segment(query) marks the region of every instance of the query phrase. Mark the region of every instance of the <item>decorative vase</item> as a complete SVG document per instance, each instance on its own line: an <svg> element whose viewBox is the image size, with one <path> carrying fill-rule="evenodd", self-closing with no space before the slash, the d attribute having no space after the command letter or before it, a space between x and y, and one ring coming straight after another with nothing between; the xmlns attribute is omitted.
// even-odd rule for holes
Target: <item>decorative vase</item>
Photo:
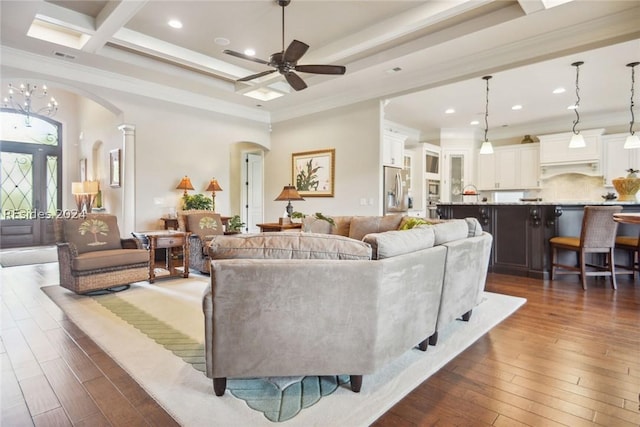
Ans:
<svg viewBox="0 0 640 427"><path fill-rule="evenodd" d="M636 194L640 188L640 178L635 177L633 178L624 178L620 177L612 180L613 185L617 192L619 196L617 201L636 201Z"/></svg>

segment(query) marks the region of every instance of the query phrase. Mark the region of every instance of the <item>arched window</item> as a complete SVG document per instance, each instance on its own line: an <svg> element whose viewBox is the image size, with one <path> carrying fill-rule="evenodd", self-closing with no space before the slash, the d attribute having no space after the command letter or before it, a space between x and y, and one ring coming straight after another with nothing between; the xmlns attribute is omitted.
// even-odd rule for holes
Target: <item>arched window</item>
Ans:
<svg viewBox="0 0 640 427"><path fill-rule="evenodd" d="M55 216L62 204L61 188L62 166L62 150L61 146L62 124L47 117L31 115L28 127L24 115L13 110L4 109L0 111L0 126L1 202L0 222L2 234L2 247L38 245L52 242L51 221L41 221Z"/></svg>

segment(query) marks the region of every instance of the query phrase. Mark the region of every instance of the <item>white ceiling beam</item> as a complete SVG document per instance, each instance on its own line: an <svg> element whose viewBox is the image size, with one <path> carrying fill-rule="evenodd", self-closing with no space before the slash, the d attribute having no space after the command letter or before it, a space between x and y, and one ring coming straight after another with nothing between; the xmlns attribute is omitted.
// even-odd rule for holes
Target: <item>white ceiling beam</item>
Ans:
<svg viewBox="0 0 640 427"><path fill-rule="evenodd" d="M523 10L527 15L533 13L541 11L545 9L545 5L543 0L517 0Z"/></svg>
<svg viewBox="0 0 640 427"><path fill-rule="evenodd" d="M148 0L138 1L125 0L118 2L107 2L106 6L101 11L96 19L96 25L95 32L91 38L84 46L82 50L88 52L94 53L99 51L114 35L119 30L125 26L131 18L135 16L138 11L144 7Z"/></svg>

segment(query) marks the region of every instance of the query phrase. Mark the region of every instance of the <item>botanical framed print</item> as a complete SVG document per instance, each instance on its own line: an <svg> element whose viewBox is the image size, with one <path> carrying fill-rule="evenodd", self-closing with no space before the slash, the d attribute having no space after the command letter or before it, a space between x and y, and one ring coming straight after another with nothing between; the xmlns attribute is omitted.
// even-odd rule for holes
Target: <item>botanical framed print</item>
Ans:
<svg viewBox="0 0 640 427"><path fill-rule="evenodd" d="M335 156L335 149L326 149L314 151L295 153L292 154L292 180L299 194L304 197L334 197L334 178Z"/></svg>
<svg viewBox="0 0 640 427"><path fill-rule="evenodd" d="M80 175L80 181L82 182L87 181L87 159L83 157L80 161L79 165Z"/></svg>
<svg viewBox="0 0 640 427"><path fill-rule="evenodd" d="M116 149L110 151L110 186L113 187L121 187L121 149Z"/></svg>

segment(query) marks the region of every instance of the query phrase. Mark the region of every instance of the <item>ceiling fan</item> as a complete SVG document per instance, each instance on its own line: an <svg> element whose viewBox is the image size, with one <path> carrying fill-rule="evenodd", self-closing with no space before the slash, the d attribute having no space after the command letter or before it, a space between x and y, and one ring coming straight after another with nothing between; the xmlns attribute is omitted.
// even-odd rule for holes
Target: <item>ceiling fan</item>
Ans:
<svg viewBox="0 0 640 427"><path fill-rule="evenodd" d="M304 90L307 86L301 77L297 75L294 71L316 74L322 74L341 75L346 72L346 67L337 65L298 65L297 62L306 52L310 47L306 44L297 40L293 40L285 50L284 38L285 28L284 10L291 0L275 0L278 5L282 7L282 51L274 53L270 56L269 61L264 60L241 53L230 50L224 50L224 53L247 60L274 67L274 69L265 71L236 80L240 82L248 81L273 73L277 71L284 76L291 87L297 91Z"/></svg>

